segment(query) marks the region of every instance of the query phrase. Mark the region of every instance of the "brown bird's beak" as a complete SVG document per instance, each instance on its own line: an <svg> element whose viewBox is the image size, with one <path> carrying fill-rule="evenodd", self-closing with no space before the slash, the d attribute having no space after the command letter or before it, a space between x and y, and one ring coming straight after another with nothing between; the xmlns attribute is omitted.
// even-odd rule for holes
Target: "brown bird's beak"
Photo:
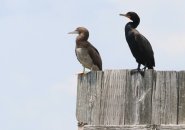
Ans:
<svg viewBox="0 0 185 130"><path fill-rule="evenodd" d="M79 34L79 32L75 30L75 31L67 33L70 34Z"/></svg>

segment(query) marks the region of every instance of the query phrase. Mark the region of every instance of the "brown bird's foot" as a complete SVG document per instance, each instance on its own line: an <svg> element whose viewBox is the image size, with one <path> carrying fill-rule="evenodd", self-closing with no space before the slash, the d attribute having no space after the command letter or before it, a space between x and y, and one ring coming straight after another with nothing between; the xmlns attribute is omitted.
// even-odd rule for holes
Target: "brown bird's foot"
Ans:
<svg viewBox="0 0 185 130"><path fill-rule="evenodd" d="M78 73L77 75L83 76L91 72L92 71L85 71L87 72Z"/></svg>
<svg viewBox="0 0 185 130"><path fill-rule="evenodd" d="M132 70L131 71L131 75L132 75L139 72L142 76L144 76L144 72L146 72L140 69L134 69Z"/></svg>
<svg viewBox="0 0 185 130"><path fill-rule="evenodd" d="M86 125L87 125L87 123L79 122L78 123L78 127L82 127Z"/></svg>
<svg viewBox="0 0 185 130"><path fill-rule="evenodd" d="M75 75L79 76L77 75L82 76L86 73L76 73Z"/></svg>
<svg viewBox="0 0 185 130"><path fill-rule="evenodd" d="M82 76L86 73L79 73L76 75Z"/></svg>

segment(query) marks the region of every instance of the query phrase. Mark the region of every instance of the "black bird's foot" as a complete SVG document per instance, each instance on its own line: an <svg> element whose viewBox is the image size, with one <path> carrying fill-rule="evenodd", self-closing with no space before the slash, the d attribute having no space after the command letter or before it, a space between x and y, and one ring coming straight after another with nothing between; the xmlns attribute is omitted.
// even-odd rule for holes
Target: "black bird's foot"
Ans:
<svg viewBox="0 0 185 130"><path fill-rule="evenodd" d="M137 69L132 69L131 71L131 75L132 75L139 72L139 70Z"/></svg>
<svg viewBox="0 0 185 130"><path fill-rule="evenodd" d="M142 67L142 71L145 71L146 69L146 65L143 69Z"/></svg>
<svg viewBox="0 0 185 130"><path fill-rule="evenodd" d="M145 70L140 70L139 73L140 73L143 78L144 76Z"/></svg>
<svg viewBox="0 0 185 130"><path fill-rule="evenodd" d="M82 127L86 125L87 125L87 123L79 122L78 123L78 127Z"/></svg>
<svg viewBox="0 0 185 130"><path fill-rule="evenodd" d="M135 69L131 70L131 75L132 75L139 72L142 76L144 76L144 72L146 71L139 69Z"/></svg>

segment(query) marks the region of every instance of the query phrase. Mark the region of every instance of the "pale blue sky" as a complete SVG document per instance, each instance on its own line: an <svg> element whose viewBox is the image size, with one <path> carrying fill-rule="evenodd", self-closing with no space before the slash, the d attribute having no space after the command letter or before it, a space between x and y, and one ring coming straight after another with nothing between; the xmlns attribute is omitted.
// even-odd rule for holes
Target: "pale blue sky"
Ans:
<svg viewBox="0 0 185 130"><path fill-rule="evenodd" d="M75 42L75 35L68 35L67 33L74 30L77 26L83 26L89 29L90 33L89 41L98 49L102 57L103 63L103 69L129 69L136 68L137 64L131 53L125 40L124 31L124 26L129 20L118 15L120 13L125 13L129 11L134 11L138 13L141 19L138 29L151 43L155 54L156 64L155 70L185 70L185 14L185 0L180 0L176 1L172 0L157 0L153 1L145 0L95 0L91 1L83 0L66 0L0 0L0 130L73 130L78 128L76 126L77 122L75 117L76 103L76 74L82 71L82 67L77 60L74 52Z"/></svg>

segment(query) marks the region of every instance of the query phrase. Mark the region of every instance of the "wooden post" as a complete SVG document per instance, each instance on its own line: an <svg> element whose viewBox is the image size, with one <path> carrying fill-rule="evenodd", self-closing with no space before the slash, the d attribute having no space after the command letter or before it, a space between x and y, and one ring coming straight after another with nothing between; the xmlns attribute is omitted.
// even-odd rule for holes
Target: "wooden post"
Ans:
<svg viewBox="0 0 185 130"><path fill-rule="evenodd" d="M185 129L185 71L159 71L149 70L145 71L144 78L138 73L131 75L129 70L107 70L103 72L90 72L86 74L82 75L78 75L77 96L77 106L76 113L77 121L87 123L84 128L84 130L181 130Z"/></svg>

